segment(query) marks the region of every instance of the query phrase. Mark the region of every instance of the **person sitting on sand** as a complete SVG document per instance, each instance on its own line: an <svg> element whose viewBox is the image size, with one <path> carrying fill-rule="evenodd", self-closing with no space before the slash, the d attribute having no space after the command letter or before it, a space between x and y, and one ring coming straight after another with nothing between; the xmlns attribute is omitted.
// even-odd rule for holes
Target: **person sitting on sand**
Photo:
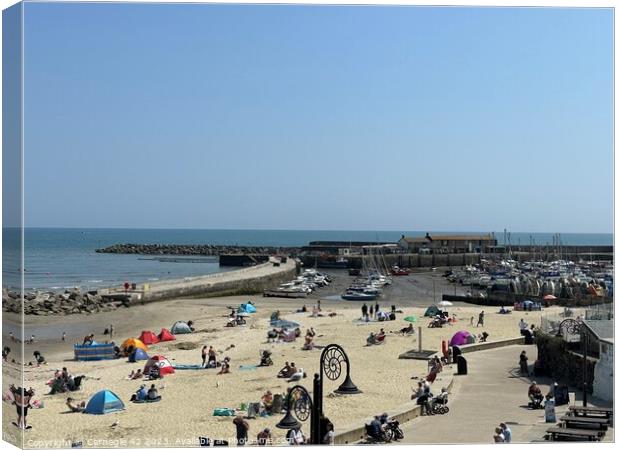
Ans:
<svg viewBox="0 0 620 450"><path fill-rule="evenodd" d="M292 369L288 361L287 361L282 369L278 372L277 377L280 378L289 378L292 372Z"/></svg>
<svg viewBox="0 0 620 450"><path fill-rule="evenodd" d="M385 330L382 328L381 328L379 333L377 333L376 338L378 342L382 342L385 339L386 335Z"/></svg>
<svg viewBox="0 0 620 450"><path fill-rule="evenodd" d="M371 332L367 339L367 345L374 345L378 343L376 337L376 335L372 332Z"/></svg>
<svg viewBox="0 0 620 450"><path fill-rule="evenodd" d="M135 375L135 371L133 369L128 376L127 378L130 380L132 380Z"/></svg>
<svg viewBox="0 0 620 450"><path fill-rule="evenodd" d="M140 386L140 387L136 392L136 393L132 395L131 400L132 401L146 401L148 397L148 392L145 385L144 384Z"/></svg>
<svg viewBox="0 0 620 450"><path fill-rule="evenodd" d="M157 390L154 384L153 383L147 393L147 398L149 401L153 401L161 399L161 396L159 395Z"/></svg>
<svg viewBox="0 0 620 450"><path fill-rule="evenodd" d="M84 411L86 406L86 402L84 401L81 402L76 405L73 404L74 399L72 397L68 397L66 401L66 404L70 411L75 413L78 412L82 412Z"/></svg>
<svg viewBox="0 0 620 450"><path fill-rule="evenodd" d="M412 323L410 323L408 327L403 328L399 331L402 335L409 334L414 334L414 328Z"/></svg>
<svg viewBox="0 0 620 450"><path fill-rule="evenodd" d="M479 342L486 342L487 339L489 335L485 330L483 333L478 336Z"/></svg>
<svg viewBox="0 0 620 450"><path fill-rule="evenodd" d="M195 330L195 328L193 326L194 322L192 320L188 320L190 321L187 321L187 324L191 331L194 332Z"/></svg>
<svg viewBox="0 0 620 450"><path fill-rule="evenodd" d="M264 407L267 412L271 412L271 410L273 402L273 395L272 393L269 389L261 398L261 402L262 402Z"/></svg>
<svg viewBox="0 0 620 450"><path fill-rule="evenodd" d="M272 440L272 436L269 428L266 428L257 434L257 444L260 446L272 446L273 444Z"/></svg>
<svg viewBox="0 0 620 450"><path fill-rule="evenodd" d="M290 375L291 375L297 372L298 370L294 362L291 362L290 367Z"/></svg>
<svg viewBox="0 0 620 450"><path fill-rule="evenodd" d="M229 374L230 372L230 359L229 357L225 357L222 362L220 372L218 372L218 375L225 374Z"/></svg>
<svg viewBox="0 0 620 450"><path fill-rule="evenodd" d="M303 348L302 346L302 350L311 350L314 348L314 344L313 340L314 338L312 334L308 334L308 332L305 337L305 342Z"/></svg>
<svg viewBox="0 0 620 450"><path fill-rule="evenodd" d="M142 379L144 375L142 371L142 369L138 369L135 373L131 379L133 380L137 380Z"/></svg>
<svg viewBox="0 0 620 450"><path fill-rule="evenodd" d="M267 341L269 342L273 342L277 339L278 339L279 334L277 330L275 328L267 332Z"/></svg>
<svg viewBox="0 0 620 450"><path fill-rule="evenodd" d="M319 316L319 311L317 307L315 305L313 308L311 317L315 318Z"/></svg>
<svg viewBox="0 0 620 450"><path fill-rule="evenodd" d="M295 337L300 337L301 335L301 330L298 326L294 331Z"/></svg>
<svg viewBox="0 0 620 450"><path fill-rule="evenodd" d="M149 369L149 371L147 375L149 380L153 380L161 378L160 370L158 366L156 365L152 365Z"/></svg>

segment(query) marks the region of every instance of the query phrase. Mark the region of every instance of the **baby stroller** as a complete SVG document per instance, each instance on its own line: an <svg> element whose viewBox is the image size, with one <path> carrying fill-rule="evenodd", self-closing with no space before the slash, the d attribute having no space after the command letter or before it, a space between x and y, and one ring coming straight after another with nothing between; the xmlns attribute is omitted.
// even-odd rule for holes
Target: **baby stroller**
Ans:
<svg viewBox="0 0 620 450"><path fill-rule="evenodd" d="M434 414L445 414L449 412L449 407L447 406L448 400L448 393L446 388L442 388L441 393L434 397L431 402L431 409Z"/></svg>
<svg viewBox="0 0 620 450"><path fill-rule="evenodd" d="M260 356L260 361L259 366L270 366L274 364L271 358L271 351L267 350L262 350L259 352Z"/></svg>

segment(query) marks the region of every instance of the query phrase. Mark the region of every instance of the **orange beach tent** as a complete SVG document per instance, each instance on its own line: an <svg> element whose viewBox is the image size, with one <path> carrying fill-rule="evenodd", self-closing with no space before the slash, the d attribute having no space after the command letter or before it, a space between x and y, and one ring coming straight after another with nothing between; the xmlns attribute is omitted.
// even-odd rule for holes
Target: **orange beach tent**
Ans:
<svg viewBox="0 0 620 450"><path fill-rule="evenodd" d="M130 348L137 349L135 348L140 348L143 350L147 351L148 347L139 339L134 338L130 338L126 340L121 344L121 350L126 351Z"/></svg>

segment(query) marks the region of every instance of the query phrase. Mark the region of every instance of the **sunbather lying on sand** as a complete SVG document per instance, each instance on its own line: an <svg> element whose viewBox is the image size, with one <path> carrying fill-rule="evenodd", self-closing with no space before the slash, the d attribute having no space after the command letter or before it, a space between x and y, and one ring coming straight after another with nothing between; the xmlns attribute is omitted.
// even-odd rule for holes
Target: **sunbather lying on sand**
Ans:
<svg viewBox="0 0 620 450"><path fill-rule="evenodd" d="M74 399L70 397L68 397L66 401L67 406L71 412L81 412L85 411L86 403L87 402L83 401L77 404L73 404Z"/></svg>

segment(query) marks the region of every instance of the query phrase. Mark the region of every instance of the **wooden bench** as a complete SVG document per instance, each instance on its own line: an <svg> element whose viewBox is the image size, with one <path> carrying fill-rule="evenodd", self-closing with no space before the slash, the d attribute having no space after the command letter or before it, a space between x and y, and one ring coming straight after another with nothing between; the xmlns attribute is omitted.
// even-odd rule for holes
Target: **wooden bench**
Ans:
<svg viewBox="0 0 620 450"><path fill-rule="evenodd" d="M613 408L594 407L570 406L569 410L574 416L591 417L603 416L610 419L613 414Z"/></svg>
<svg viewBox="0 0 620 450"><path fill-rule="evenodd" d="M597 425L603 430L607 430L608 426L608 419L603 417L590 417L572 416L566 415L562 417L561 416L560 421L565 423L566 426L573 425L577 426L582 425Z"/></svg>
<svg viewBox="0 0 620 450"><path fill-rule="evenodd" d="M599 432L595 430L586 430L569 428L559 427L555 427L545 430L549 437L549 440L556 441L558 437L566 437L578 440L582 440L595 441L600 439Z"/></svg>

